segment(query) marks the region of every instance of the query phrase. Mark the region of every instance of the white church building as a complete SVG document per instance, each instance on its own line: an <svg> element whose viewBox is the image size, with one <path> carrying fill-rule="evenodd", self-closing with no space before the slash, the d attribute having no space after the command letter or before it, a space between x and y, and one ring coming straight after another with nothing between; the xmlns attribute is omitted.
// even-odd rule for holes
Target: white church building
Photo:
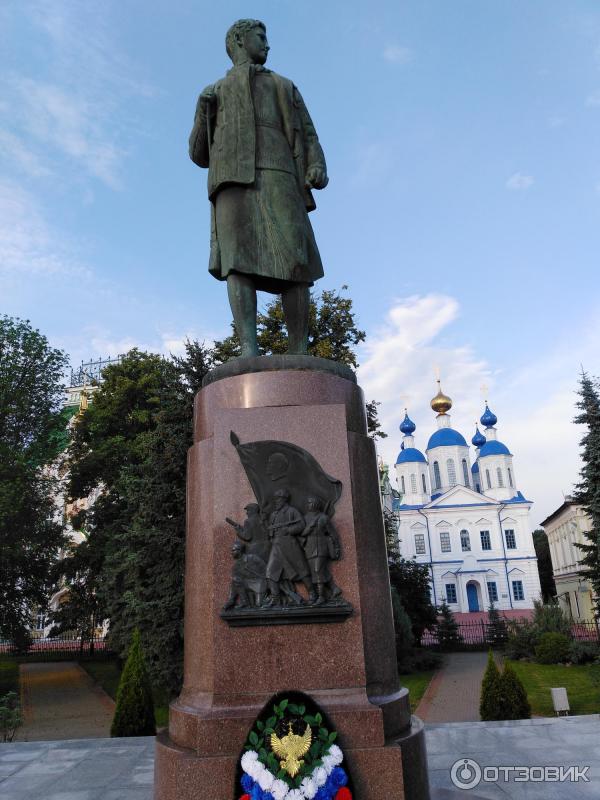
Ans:
<svg viewBox="0 0 600 800"><path fill-rule="evenodd" d="M436 606L445 601L454 613L487 611L492 603L500 610L516 612L533 608L533 601L541 596L540 584L530 518L531 503L518 488L511 451L497 437L497 418L487 406L480 420L484 433L477 426L472 441L475 452L473 463L470 449L463 435L451 427L450 409L453 401L440 388L430 404L437 415L437 430L430 436L425 453L415 447L415 425L406 414L400 426L403 437L402 446L395 467L400 497L393 505L398 523L401 556L429 565L432 578L432 601Z"/></svg>

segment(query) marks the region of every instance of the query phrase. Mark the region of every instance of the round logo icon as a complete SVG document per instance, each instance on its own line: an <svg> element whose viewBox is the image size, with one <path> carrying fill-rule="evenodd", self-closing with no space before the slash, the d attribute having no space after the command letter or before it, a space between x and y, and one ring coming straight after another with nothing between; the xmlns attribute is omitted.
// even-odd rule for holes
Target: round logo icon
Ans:
<svg viewBox="0 0 600 800"><path fill-rule="evenodd" d="M482 772L481 768L477 762L471 759L460 759L453 764L451 770L451 778L452 782L457 788L467 790L475 788L480 783L482 776Z"/></svg>

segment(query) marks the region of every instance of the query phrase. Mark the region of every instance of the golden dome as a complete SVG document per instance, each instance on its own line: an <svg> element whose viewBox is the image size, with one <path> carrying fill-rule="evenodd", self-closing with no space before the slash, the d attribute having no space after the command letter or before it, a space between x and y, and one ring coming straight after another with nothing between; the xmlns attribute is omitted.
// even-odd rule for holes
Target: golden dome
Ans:
<svg viewBox="0 0 600 800"><path fill-rule="evenodd" d="M442 392L441 387L440 380L438 380L438 392L435 397L431 401L431 408L438 414L445 414L452 408L452 402L451 398Z"/></svg>

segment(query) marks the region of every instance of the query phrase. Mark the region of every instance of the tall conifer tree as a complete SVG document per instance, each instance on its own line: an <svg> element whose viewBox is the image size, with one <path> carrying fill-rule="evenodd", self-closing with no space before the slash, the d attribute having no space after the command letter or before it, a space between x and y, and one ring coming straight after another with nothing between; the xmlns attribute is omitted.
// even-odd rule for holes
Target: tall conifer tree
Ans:
<svg viewBox="0 0 600 800"><path fill-rule="evenodd" d="M586 373L582 372L578 394L579 398L577 406L580 411L574 421L578 424L585 425L587 429L581 441L583 466L580 474L581 480L577 486L575 497L583 506L591 521L590 530L585 533L586 543L579 545L583 553L580 563L584 568L582 574L592 583L594 595L596 599L596 617L600 616L600 389L598 379L592 378Z"/></svg>

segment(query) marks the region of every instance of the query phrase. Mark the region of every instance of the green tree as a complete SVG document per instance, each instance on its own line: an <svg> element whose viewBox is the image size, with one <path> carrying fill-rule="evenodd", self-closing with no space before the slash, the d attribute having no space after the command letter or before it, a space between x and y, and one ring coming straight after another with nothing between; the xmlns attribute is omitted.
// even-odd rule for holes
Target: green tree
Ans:
<svg viewBox="0 0 600 800"><path fill-rule="evenodd" d="M64 540L62 525L57 521L54 500L59 484L57 471L49 465L57 456L57 434L65 423L60 411L60 403L63 391L62 376L68 361L61 351L51 347L46 338L26 321L3 316L0 320L0 635L19 641L25 641L33 610L45 606L50 589L53 569Z"/></svg>
<svg viewBox="0 0 600 800"><path fill-rule="evenodd" d="M459 648L463 640L457 623L451 610L446 602L442 602L438 609L439 616L435 625L434 630L439 646L443 650L451 650Z"/></svg>
<svg viewBox="0 0 600 800"><path fill-rule="evenodd" d="M372 400L366 403L367 427L370 436L375 440L379 438L387 438L387 434L381 430L381 425L378 416L378 407L380 403L374 400Z"/></svg>
<svg viewBox="0 0 600 800"><path fill-rule="evenodd" d="M354 348L365 339L365 332L357 327L351 299L334 290L325 290L318 294L313 294L310 301L308 351L309 355L320 357L343 363L355 368L358 364ZM259 312L257 316L258 351L263 355L282 354L287 351L287 337L281 299L277 297L269 302L264 311ZM235 327L232 322L232 333L223 340L215 342L214 353L215 363L222 363L240 354L240 345ZM342 292L348 288L343 285Z"/></svg>
<svg viewBox="0 0 600 800"><path fill-rule="evenodd" d="M518 677L514 669L510 663L505 662L501 678L501 692L504 702L505 714L504 719L527 719L531 718L531 708L524 685Z"/></svg>
<svg viewBox="0 0 600 800"><path fill-rule="evenodd" d="M399 594L396 588L392 585L391 590L392 605L396 643L397 658L399 662L410 652L414 642L414 638L412 632L412 624L410 619L404 608Z"/></svg>
<svg viewBox="0 0 600 800"><path fill-rule="evenodd" d="M492 647L501 645L505 643L508 637L508 630L505 618L501 616L493 601L490 604L488 612L488 621L486 635L488 644Z"/></svg>
<svg viewBox="0 0 600 800"><path fill-rule="evenodd" d="M20 708L18 696L16 692L10 692L0 698L0 740L5 743L12 741L17 730L23 724L23 719Z"/></svg>
<svg viewBox="0 0 600 800"><path fill-rule="evenodd" d="M536 529L533 533L533 541L536 554L542 594L543 599L546 604L556 597L556 588L553 574L553 570L548 539L547 535L543 529Z"/></svg>
<svg viewBox="0 0 600 800"><path fill-rule="evenodd" d="M479 709L481 720L488 721L502 719L497 715L500 713L501 699L500 674L491 649L489 649L487 664L484 674L481 687L480 705Z"/></svg>
<svg viewBox="0 0 600 800"><path fill-rule="evenodd" d="M155 735L156 732L152 692L152 688L146 666L142 646L140 632L135 629L127 659L120 680L117 692L115 713L111 727L111 737L126 737Z"/></svg>
<svg viewBox="0 0 600 800"><path fill-rule="evenodd" d="M595 615L600 617L600 406L600 389L598 379L592 378L586 373L582 372L578 394L579 398L577 405L580 412L575 418L575 423L586 426L586 431L581 441L583 467L580 474L581 479L576 488L575 499L582 504L588 515L591 522L590 529L584 535L587 542L578 545L583 553L580 563L583 568L581 575L591 582L595 599Z"/></svg>
<svg viewBox="0 0 600 800"><path fill-rule="evenodd" d="M396 588L402 604L412 623L412 630L415 641L419 642L425 629L433 627L437 621L437 612L431 601L430 591L431 579L428 565L405 559L398 555L390 557L391 553L388 553L390 580L392 585Z"/></svg>
<svg viewBox="0 0 600 800"><path fill-rule="evenodd" d="M75 522L85 526L88 539L65 565L65 572L71 576L73 592L57 619L63 628L79 619L84 624L90 619L85 600L94 604L94 618L110 620L109 635L112 647L124 658L134 629L139 628L146 643L148 666L154 683L173 694L178 691L181 679L183 647L183 574L184 566L186 459L192 440L192 399L212 362L210 351L198 342L187 342L185 358L169 360L132 350L118 364L106 368L103 381L74 434L71 494L78 497L99 486L102 493L90 511Z"/></svg>

